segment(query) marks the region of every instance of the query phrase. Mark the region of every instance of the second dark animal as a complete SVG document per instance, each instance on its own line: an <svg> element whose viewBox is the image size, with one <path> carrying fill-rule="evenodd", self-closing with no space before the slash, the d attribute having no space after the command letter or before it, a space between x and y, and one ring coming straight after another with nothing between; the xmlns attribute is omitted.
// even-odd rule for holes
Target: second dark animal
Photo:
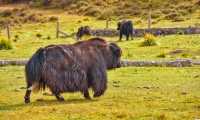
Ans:
<svg viewBox="0 0 200 120"><path fill-rule="evenodd" d="M126 40L129 40L130 35L132 40L133 40L133 34L134 30L133 29L133 25L132 21L128 20L124 20L120 22L118 22L118 25L117 30L119 30L119 40L121 41L124 34L126 36Z"/></svg>
<svg viewBox="0 0 200 120"><path fill-rule="evenodd" d="M76 38L77 40L81 40L81 39L84 35L89 36L91 35L91 30L89 26L83 26L79 28L78 29L78 30L76 34Z"/></svg>

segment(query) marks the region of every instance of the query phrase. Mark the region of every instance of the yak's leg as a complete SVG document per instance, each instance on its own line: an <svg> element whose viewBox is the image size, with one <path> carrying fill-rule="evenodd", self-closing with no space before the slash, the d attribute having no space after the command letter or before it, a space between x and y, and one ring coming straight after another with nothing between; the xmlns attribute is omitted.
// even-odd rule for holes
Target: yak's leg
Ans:
<svg viewBox="0 0 200 120"><path fill-rule="evenodd" d="M55 94L56 99L59 101L64 101L64 97L59 94Z"/></svg>
<svg viewBox="0 0 200 120"><path fill-rule="evenodd" d="M129 38L129 34L126 35L126 39L128 42Z"/></svg>
<svg viewBox="0 0 200 120"><path fill-rule="evenodd" d="M24 98L24 102L26 103L30 103L30 97L32 89L32 84L28 83L26 92Z"/></svg>
<svg viewBox="0 0 200 120"><path fill-rule="evenodd" d="M59 101L64 101L64 97L60 95L60 92L59 91L55 89L51 89L53 95L55 95L56 99Z"/></svg>
<svg viewBox="0 0 200 120"><path fill-rule="evenodd" d="M85 98L85 99L89 99L90 101L91 98L89 94L89 92L90 91L86 90L82 92L84 93L83 94Z"/></svg>
<svg viewBox="0 0 200 120"><path fill-rule="evenodd" d="M123 34L121 32L120 34L119 41L123 40L122 39Z"/></svg>
<svg viewBox="0 0 200 120"><path fill-rule="evenodd" d="M131 34L131 40L133 40L133 31Z"/></svg>
<svg viewBox="0 0 200 120"><path fill-rule="evenodd" d="M103 65L99 67L95 66L94 66L92 70L91 68L91 72L90 70L88 75L89 76L87 76L90 82L91 82L91 86L94 92L93 98L94 97L98 97L104 94L105 91L107 87L107 80L106 67L104 67Z"/></svg>

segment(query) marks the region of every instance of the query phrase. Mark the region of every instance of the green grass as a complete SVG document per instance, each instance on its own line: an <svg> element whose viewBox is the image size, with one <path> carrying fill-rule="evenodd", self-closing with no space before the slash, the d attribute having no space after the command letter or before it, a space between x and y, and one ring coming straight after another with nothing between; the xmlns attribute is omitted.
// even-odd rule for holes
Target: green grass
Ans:
<svg viewBox="0 0 200 120"><path fill-rule="evenodd" d="M18 120L31 120L35 119L42 120L90 120L88 119L98 120L102 119L107 120L113 119L136 120L189 120L200 119L200 80L199 67L187 68L148 68L122 68L114 70L108 72L108 88L104 96L90 101L84 99L80 93L68 93L64 94L66 102L57 102L54 96L46 96L41 93L31 95L31 104L23 104L23 97L25 93L25 90L19 88L25 87L24 72L24 67L16 67L10 66L8 67L1 67L0 70L1 77L0 78L0 120L7 120L11 119Z"/></svg>
<svg viewBox="0 0 200 120"><path fill-rule="evenodd" d="M136 68L132 67L113 70L108 72L108 89L103 97L89 101L84 99L80 93L68 93L64 94L66 102L60 102L56 101L55 97L43 95L42 93L36 94L32 94L30 104L23 104L23 97L25 93L25 88L24 67L9 66L7 67L0 67L0 120L56 120L112 120L120 119L127 120L191 120L200 119L200 78L199 67L183 68L162 68L158 67ZM132 41L117 42L118 37L106 37L105 39L110 42L116 42L122 48L123 52L122 59L141 60L168 60L180 58L185 58L200 59L200 35L172 35L170 36L161 36L156 38L159 44L159 46L141 47L141 44L144 40L144 38L136 38ZM74 43L75 41L73 37L55 39L55 29L56 23L48 22L47 23L27 24L11 27L11 32L13 49L9 50L0 50L0 59L16 59L29 58L39 47L43 47L50 44L65 44ZM105 28L105 21L96 19L96 18L68 14L62 10L52 10L30 9L34 12L41 12L48 16L55 16L59 17L60 25L62 30L67 32L70 34L76 31L78 27L85 25L89 25L93 28ZM199 23L199 14L195 13L184 15L185 21L179 22L172 22L169 20L165 20L163 14L152 21L158 21L151 26L154 27L184 27L193 26ZM137 17L133 16L134 26L136 28L147 28L147 21L145 17ZM111 21L110 28L116 29L116 25L117 21ZM5 30L0 30L0 35L6 36ZM16 6L11 5L11 8ZM126 6L127 4L122 5Z"/></svg>
<svg viewBox="0 0 200 120"><path fill-rule="evenodd" d="M130 41L118 42L119 46L123 49L123 59L145 60L172 59L183 58L187 58L198 59L200 55L200 35L173 35L171 36L162 36L157 38L157 41L161 44L157 46L147 47L141 47L140 45L144 39L142 38L135 38L134 41ZM19 25L20 26L11 27L11 35L13 42L13 50L0 50L0 59L15 59L28 58L39 48L51 44L66 44L75 43L74 36L66 38L62 38L56 39L56 22L48 22L44 23L40 23ZM105 28L106 22L102 20L97 20L96 18L92 17L83 16L71 15L68 14L62 10L50 10L46 11L39 9L30 9L30 11L37 13L42 13L47 16L54 16L59 17L60 25L61 29L69 34L73 33L77 31L78 27L85 25L90 25L90 27L96 29L101 28ZM194 26L194 24L199 23L196 18L197 14L191 14L192 18L182 22L171 22L167 20L162 20L152 26L153 27L183 27ZM142 20L142 22L134 24L135 28L146 28L147 24L146 20ZM168 54L177 49L182 49L186 52L177 54ZM117 21L111 21L110 28L116 29ZM107 37L106 40L111 41L117 41L118 37L111 38ZM1 30L0 35L6 36L5 30ZM165 53L166 57L162 58L156 56ZM133 19L134 23L141 18L134 17ZM37 37L38 34L40 34L41 38ZM12 8L16 6L8 6ZM16 41L15 36L18 36ZM52 39L47 39L50 37Z"/></svg>
<svg viewBox="0 0 200 120"><path fill-rule="evenodd" d="M111 41L117 42L123 51L123 59L143 60L147 60L170 59L185 58L189 58L198 59L200 55L200 36L198 35L172 35L170 36L161 36L156 38L156 42L157 40L159 44L158 46L145 47L141 47L141 45L144 40L144 38L136 38L135 37L133 41L128 41L118 42L118 37L109 37L105 38L106 40ZM39 47L43 47L50 44L65 44L74 43L75 41L73 37L63 38L56 39L55 34L55 28L56 24L54 23L48 23L44 24L27 24L23 26L13 28L11 32L12 32L12 40L14 39L17 34L18 38L16 42L13 41L13 49L11 50L0 50L0 59L12 59L29 58ZM73 22L77 20L76 16L72 17L71 16L72 22L69 22L66 20L61 22L61 28L66 31L70 34L78 28L79 24L76 24L76 22ZM104 23L95 24L99 22L94 22L95 20L91 19L91 21L86 21L82 24L96 23L92 25L97 28ZM177 49L181 49L185 51L185 53L173 54L168 54L171 52L177 50ZM156 57L163 53L167 54L165 58ZM41 34L41 38L37 38L37 34ZM2 35L6 35L3 32ZM187 55L181 55L183 54L189 54ZM49 37L52 39L47 39Z"/></svg>

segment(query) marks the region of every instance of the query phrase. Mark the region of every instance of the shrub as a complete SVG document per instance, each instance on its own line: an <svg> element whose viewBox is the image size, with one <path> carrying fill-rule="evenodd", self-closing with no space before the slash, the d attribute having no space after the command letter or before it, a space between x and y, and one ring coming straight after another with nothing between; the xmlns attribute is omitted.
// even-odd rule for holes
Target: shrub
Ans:
<svg viewBox="0 0 200 120"><path fill-rule="evenodd" d="M4 17L8 17L12 15L12 11L10 10L5 10L1 12L0 15L0 16Z"/></svg>
<svg viewBox="0 0 200 120"><path fill-rule="evenodd" d="M12 45L11 41L6 39L7 38L1 37L0 38L0 50L4 49L7 50L14 48L12 46Z"/></svg>
<svg viewBox="0 0 200 120"><path fill-rule="evenodd" d="M184 31L183 30L179 30L178 29L177 34L182 35L184 35Z"/></svg>
<svg viewBox="0 0 200 120"><path fill-rule="evenodd" d="M58 20L58 17L52 16L49 18L50 23L51 22L53 22Z"/></svg>
<svg viewBox="0 0 200 120"><path fill-rule="evenodd" d="M89 18L84 18L83 21L89 21Z"/></svg>
<svg viewBox="0 0 200 120"><path fill-rule="evenodd" d="M39 32L38 34L37 32L36 37L41 38L42 36Z"/></svg>
<svg viewBox="0 0 200 120"><path fill-rule="evenodd" d="M184 53L180 55L183 57L186 58L191 58L192 55L188 53Z"/></svg>
<svg viewBox="0 0 200 120"><path fill-rule="evenodd" d="M154 46L159 44L156 42L156 37L152 34L148 33L144 35L144 41L143 41L141 46Z"/></svg>
<svg viewBox="0 0 200 120"><path fill-rule="evenodd" d="M49 36L48 35L46 39L50 40L52 38Z"/></svg>
<svg viewBox="0 0 200 120"><path fill-rule="evenodd" d="M162 54L157 55L157 57L162 58L166 58L168 56L164 53L160 53Z"/></svg>
<svg viewBox="0 0 200 120"><path fill-rule="evenodd" d="M19 35L15 35L13 41L16 42L18 41L19 37Z"/></svg>

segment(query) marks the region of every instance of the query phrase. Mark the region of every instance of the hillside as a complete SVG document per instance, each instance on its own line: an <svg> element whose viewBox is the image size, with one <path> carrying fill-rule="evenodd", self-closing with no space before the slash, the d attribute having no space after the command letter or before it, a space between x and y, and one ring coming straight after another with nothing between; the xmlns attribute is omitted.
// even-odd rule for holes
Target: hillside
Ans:
<svg viewBox="0 0 200 120"><path fill-rule="evenodd" d="M191 14L196 12L200 5L198 4L197 0L189 0L191 1L185 0L164 0L166 1L160 0L152 0L150 4L149 5L148 0L123 0L125 1L119 0L101 0L101 2L99 2L99 0L81 0L79 1L69 2L61 4L65 10L69 11L69 13L73 13L98 17L100 19L105 19L111 16L114 17L120 18L129 17L135 17L146 18L148 15L149 8L148 7L150 6L152 10L152 16L153 18L164 19L168 19L176 21L181 21L185 19Z"/></svg>
<svg viewBox="0 0 200 120"><path fill-rule="evenodd" d="M150 4L147 0L0 0L0 1L4 1L4 3L9 3L26 2L29 6L36 7L55 8L59 8L64 10L71 14L75 14L82 15L97 17L99 19L106 19L110 17L119 19L121 18L140 17L141 19L145 19L148 15L149 7L151 7L152 11L152 17L155 19L162 19L171 20L175 22L178 21L184 21L185 19L189 19L191 14L198 12L197 10L200 9L200 1L198 0L164 0L166 1L160 0L151 0Z"/></svg>

